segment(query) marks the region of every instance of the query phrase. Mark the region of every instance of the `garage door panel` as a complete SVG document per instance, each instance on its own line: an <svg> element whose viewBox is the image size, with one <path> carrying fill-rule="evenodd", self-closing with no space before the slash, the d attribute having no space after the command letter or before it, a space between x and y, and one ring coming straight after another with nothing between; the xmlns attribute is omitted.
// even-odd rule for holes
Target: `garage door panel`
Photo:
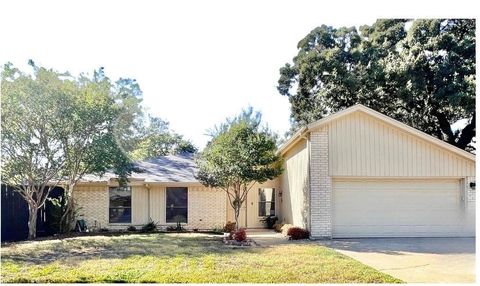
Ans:
<svg viewBox="0 0 480 286"><path fill-rule="evenodd" d="M334 237L351 237L376 236L380 237L391 236L468 236L473 234L467 225L468 221L465 216L464 205L460 193L460 180L334 180L333 233Z"/></svg>
<svg viewBox="0 0 480 286"><path fill-rule="evenodd" d="M465 231L462 227L454 225L446 227L447 226L414 226L408 225L406 226L352 226L335 228L336 237L352 237L351 233L355 233L355 237L372 237L372 233L375 234L374 237L438 237L450 236L454 237Z"/></svg>
<svg viewBox="0 0 480 286"><path fill-rule="evenodd" d="M357 205L355 200L361 200L368 203L375 203L380 201L386 204L394 203L398 202L399 204L408 203L414 206L422 207L423 206L439 205L450 206L456 202L459 202L459 194L456 193L456 190L442 191L425 191L423 194L421 190L414 191L406 190L399 190L392 191L381 191L343 190L338 195L338 200L339 204L349 204L354 207ZM344 200L343 196L349 198L349 200Z"/></svg>

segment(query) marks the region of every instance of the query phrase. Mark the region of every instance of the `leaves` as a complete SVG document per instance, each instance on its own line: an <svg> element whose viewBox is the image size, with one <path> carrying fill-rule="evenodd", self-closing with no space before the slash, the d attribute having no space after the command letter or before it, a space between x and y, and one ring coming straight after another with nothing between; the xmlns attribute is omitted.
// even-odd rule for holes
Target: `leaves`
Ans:
<svg viewBox="0 0 480 286"><path fill-rule="evenodd" d="M227 119L227 122L217 127L215 135L197 159L197 165L199 169L197 177L204 185L216 188L220 188L226 191L231 205L235 211L235 215L238 228L238 216L240 208L244 201L250 188L256 183L261 183L273 179L281 174L283 170L281 157L276 154L276 137L268 129L261 126L261 114L255 113L251 108L246 110L240 115L231 119Z"/></svg>
<svg viewBox="0 0 480 286"><path fill-rule="evenodd" d="M461 118L472 118L475 107L475 19L429 19L413 21L409 30L404 29L408 20L398 19L391 20L385 19L378 21L371 26L362 26L358 32L355 28L334 28L323 25L311 31L298 45L299 51L292 64L286 64L281 69L277 87L280 94L288 96L291 104L293 127L297 128L357 103L363 104L463 149L469 149L468 144L475 135L473 119L466 131L455 134L451 132L450 125Z"/></svg>

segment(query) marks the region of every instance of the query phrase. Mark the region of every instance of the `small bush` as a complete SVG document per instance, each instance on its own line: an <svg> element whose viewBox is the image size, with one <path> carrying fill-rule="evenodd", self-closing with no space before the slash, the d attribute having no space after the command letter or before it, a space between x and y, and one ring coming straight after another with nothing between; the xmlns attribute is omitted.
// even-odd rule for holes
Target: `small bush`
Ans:
<svg viewBox="0 0 480 286"><path fill-rule="evenodd" d="M286 236L287 236L288 232L289 229L295 226L291 225L293 224L285 224L283 225L282 225L280 229L282 234Z"/></svg>
<svg viewBox="0 0 480 286"><path fill-rule="evenodd" d="M107 228L101 228L100 227L99 232L109 232L109 229Z"/></svg>
<svg viewBox="0 0 480 286"><path fill-rule="evenodd" d="M180 222L177 222L175 226L173 225L167 226L166 230L168 231L172 231L181 232L186 230L182 227L182 226Z"/></svg>
<svg viewBox="0 0 480 286"><path fill-rule="evenodd" d="M247 235L245 229L241 228L233 232L233 239L239 242L245 241L247 239Z"/></svg>
<svg viewBox="0 0 480 286"><path fill-rule="evenodd" d="M237 223L233 222L228 221L224 227L224 232L229 233L230 233L236 229L236 224Z"/></svg>
<svg viewBox="0 0 480 286"><path fill-rule="evenodd" d="M298 227L293 227L289 229L287 234L291 240L308 239L310 234L308 230Z"/></svg>
<svg viewBox="0 0 480 286"><path fill-rule="evenodd" d="M150 222L142 226L141 231L143 233L148 233L157 231L157 227L155 223L152 221L150 221Z"/></svg>
<svg viewBox="0 0 480 286"><path fill-rule="evenodd" d="M132 225L128 227L127 230L127 231L131 232L135 232L137 230L135 226Z"/></svg>
<svg viewBox="0 0 480 286"><path fill-rule="evenodd" d="M282 227L285 225L281 223L276 223L276 225L275 223L273 227L276 233L277 231L278 233L282 232Z"/></svg>
<svg viewBox="0 0 480 286"><path fill-rule="evenodd" d="M274 216L268 216L265 218L265 222L266 224L268 229L273 229L273 228L275 224L278 219L278 217Z"/></svg>

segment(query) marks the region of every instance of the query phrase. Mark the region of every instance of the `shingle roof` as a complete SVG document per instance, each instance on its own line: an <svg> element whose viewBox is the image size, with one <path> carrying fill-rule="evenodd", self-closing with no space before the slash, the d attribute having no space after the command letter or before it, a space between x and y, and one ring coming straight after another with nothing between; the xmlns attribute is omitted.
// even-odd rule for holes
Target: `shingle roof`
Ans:
<svg viewBox="0 0 480 286"><path fill-rule="evenodd" d="M135 166L142 170L139 172L134 172L128 178L145 180L145 182L198 182L198 180L194 177L197 170L193 154L187 153L182 154L162 156L154 159L144 161L134 162ZM82 178L82 182L106 182L117 177L113 172L107 172L101 177L89 174Z"/></svg>

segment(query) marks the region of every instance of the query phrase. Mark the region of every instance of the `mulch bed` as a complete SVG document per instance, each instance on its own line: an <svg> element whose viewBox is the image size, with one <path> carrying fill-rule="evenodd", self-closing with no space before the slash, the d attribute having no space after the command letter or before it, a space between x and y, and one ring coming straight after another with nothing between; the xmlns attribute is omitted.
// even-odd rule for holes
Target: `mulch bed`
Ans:
<svg viewBox="0 0 480 286"><path fill-rule="evenodd" d="M228 239L228 237L224 237L223 239L223 243L227 246L238 246L243 247L258 246L258 245L254 240L250 239L247 238L245 241L240 241L240 242L233 239Z"/></svg>

